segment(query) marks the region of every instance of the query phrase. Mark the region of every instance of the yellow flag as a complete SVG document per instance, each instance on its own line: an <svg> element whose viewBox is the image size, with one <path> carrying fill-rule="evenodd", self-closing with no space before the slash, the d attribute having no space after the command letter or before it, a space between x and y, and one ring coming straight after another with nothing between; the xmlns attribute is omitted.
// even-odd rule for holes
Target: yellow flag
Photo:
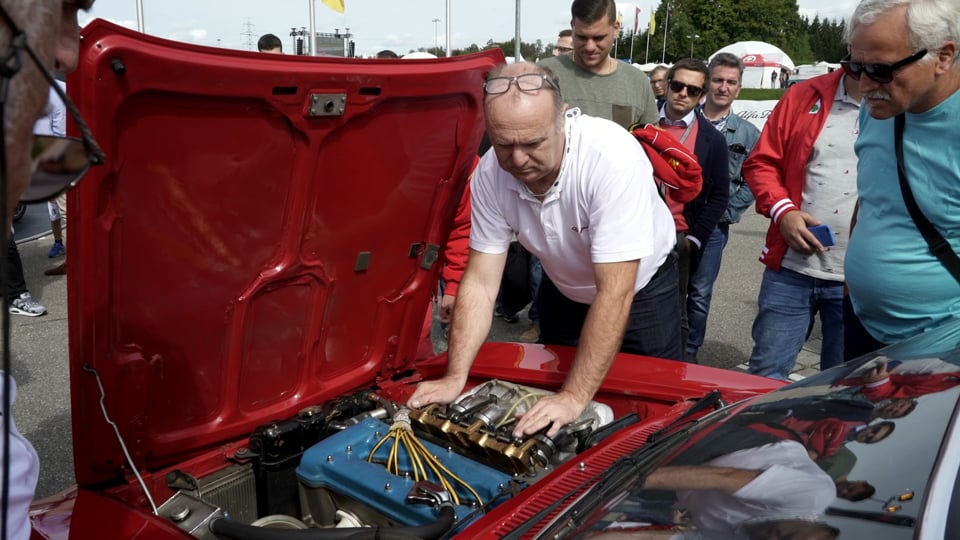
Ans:
<svg viewBox="0 0 960 540"><path fill-rule="evenodd" d="M323 4L340 13L344 13L345 9L345 0L322 0Z"/></svg>
<svg viewBox="0 0 960 540"><path fill-rule="evenodd" d="M656 21L655 14L652 10L651 13L649 27L649 33L651 34L655 34L656 26Z"/></svg>

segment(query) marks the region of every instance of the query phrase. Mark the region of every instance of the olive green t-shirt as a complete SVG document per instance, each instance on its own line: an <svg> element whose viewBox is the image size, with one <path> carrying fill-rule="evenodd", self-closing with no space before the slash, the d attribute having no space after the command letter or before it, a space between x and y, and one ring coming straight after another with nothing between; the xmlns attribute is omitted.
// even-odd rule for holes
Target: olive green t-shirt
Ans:
<svg viewBox="0 0 960 540"><path fill-rule="evenodd" d="M623 62L618 62L616 70L610 74L598 75L586 70L575 64L568 54L540 60L540 65L548 68L557 76L563 100L572 107L578 107L585 114L610 120L626 128L638 122L643 124L659 122L659 113L654 95L648 78L640 69Z"/></svg>

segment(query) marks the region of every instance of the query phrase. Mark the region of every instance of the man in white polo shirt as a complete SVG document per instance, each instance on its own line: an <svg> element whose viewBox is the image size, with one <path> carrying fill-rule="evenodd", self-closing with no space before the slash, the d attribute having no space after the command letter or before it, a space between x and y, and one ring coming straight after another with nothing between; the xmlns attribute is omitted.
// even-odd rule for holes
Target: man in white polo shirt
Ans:
<svg viewBox="0 0 960 540"><path fill-rule="evenodd" d="M534 63L505 65L491 73L484 86L486 123L493 150L484 155L473 178L471 251L453 317L447 373L441 380L422 382L408 403L413 407L453 401L463 389L476 354L487 335L509 244L515 235L524 247L541 259L545 273L538 297L542 343L578 346L571 370L559 393L539 400L518 422L513 433L519 437L550 426L549 435L577 419L600 386L618 350L675 359L681 358L678 276L673 250L676 239L671 213L657 192L650 162L633 136L611 121L582 115L578 109L566 110L553 74Z"/></svg>

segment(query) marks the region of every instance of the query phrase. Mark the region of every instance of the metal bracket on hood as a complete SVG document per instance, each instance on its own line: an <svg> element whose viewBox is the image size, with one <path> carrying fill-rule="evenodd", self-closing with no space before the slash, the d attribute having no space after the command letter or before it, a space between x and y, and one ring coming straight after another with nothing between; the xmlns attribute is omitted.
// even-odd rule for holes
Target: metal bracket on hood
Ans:
<svg viewBox="0 0 960 540"><path fill-rule="evenodd" d="M309 103L308 116L313 117L336 116L343 116L345 112L346 98L346 93L325 94L317 93L313 93L309 95Z"/></svg>
<svg viewBox="0 0 960 540"><path fill-rule="evenodd" d="M424 249L424 250L420 265L423 270L430 270L439 257L440 246L433 244L427 244Z"/></svg>
<svg viewBox="0 0 960 540"><path fill-rule="evenodd" d="M368 251L363 251L358 253L355 265L354 272L361 272L369 270L370 262L372 257L372 253Z"/></svg>

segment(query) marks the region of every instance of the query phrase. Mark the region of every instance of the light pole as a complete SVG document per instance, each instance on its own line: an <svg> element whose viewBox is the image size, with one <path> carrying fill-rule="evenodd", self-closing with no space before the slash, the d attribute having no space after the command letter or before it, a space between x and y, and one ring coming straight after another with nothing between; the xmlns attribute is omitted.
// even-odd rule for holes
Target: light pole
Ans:
<svg viewBox="0 0 960 540"><path fill-rule="evenodd" d="M438 50L438 24L441 20L439 18L438 18L431 19L435 26L435 43L434 47L435 51Z"/></svg>
<svg viewBox="0 0 960 540"><path fill-rule="evenodd" d="M142 0L137 0L136 6L137 22L137 30L142 33L145 31L144 26L144 17Z"/></svg>
<svg viewBox="0 0 960 540"><path fill-rule="evenodd" d="M686 35L688 36L686 37L690 39L691 46L690 53L690 57L693 58L694 48L694 41L695 39L699 39L700 36L697 34L693 34L691 35Z"/></svg>

